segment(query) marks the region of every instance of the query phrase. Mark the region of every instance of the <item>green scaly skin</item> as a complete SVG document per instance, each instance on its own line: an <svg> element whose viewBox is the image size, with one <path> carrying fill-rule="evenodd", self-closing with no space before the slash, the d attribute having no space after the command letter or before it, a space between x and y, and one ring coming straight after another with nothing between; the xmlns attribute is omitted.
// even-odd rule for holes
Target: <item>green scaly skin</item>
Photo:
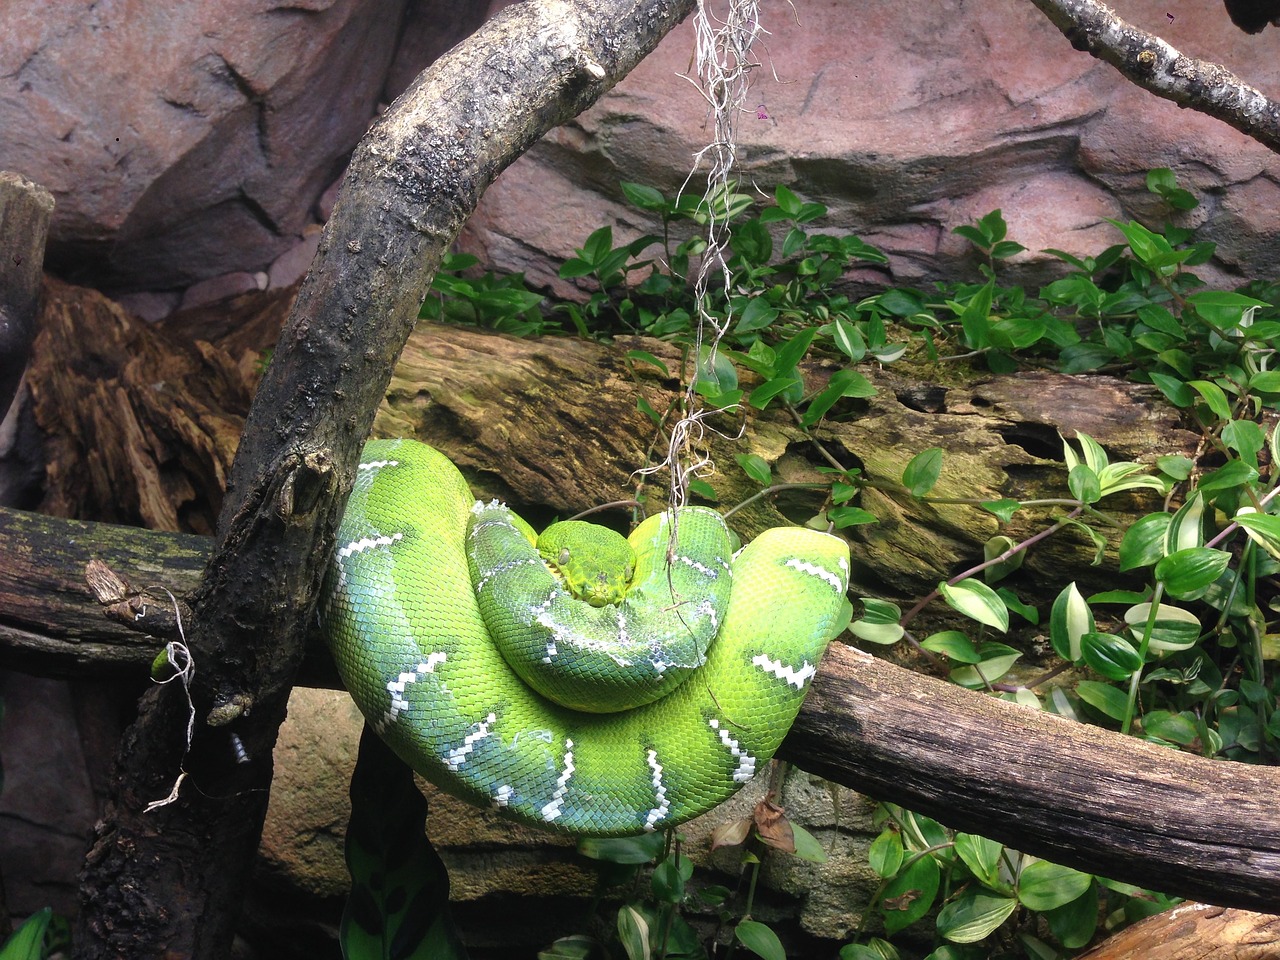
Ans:
<svg viewBox="0 0 1280 960"><path fill-rule="evenodd" d="M847 542L798 527L766 531L732 559L732 593L705 663L672 692L640 707L613 713L582 713L559 705L525 686L490 640L468 569L466 545L475 502L461 474L440 452L414 441L374 441L367 445L341 528L322 607L329 642L344 681L369 722L406 762L440 787L519 821L578 836L623 836L673 826L705 812L732 795L769 761L794 719L825 646L842 624L849 565ZM684 511L678 519L677 557L685 550Z"/></svg>

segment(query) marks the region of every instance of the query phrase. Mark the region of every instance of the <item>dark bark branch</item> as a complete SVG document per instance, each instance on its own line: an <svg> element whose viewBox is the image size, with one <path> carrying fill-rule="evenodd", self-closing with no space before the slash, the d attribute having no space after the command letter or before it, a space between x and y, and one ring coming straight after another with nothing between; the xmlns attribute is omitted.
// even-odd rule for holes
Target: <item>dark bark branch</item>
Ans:
<svg viewBox="0 0 1280 960"><path fill-rule="evenodd" d="M951 826L983 834L1027 852L1123 880L1223 905L1275 912L1280 893L1280 769L1207 760L1009 704L898 668L846 646L831 649L783 752L803 768L870 795L928 813ZM207 539L37 517L0 510L0 551L19 546L20 572L7 582L0 572L0 653L34 671L58 675L101 676L97 658L105 655L112 671L143 677L157 644L139 644L125 627L94 626L96 605L86 589L66 582L66 562L95 554L111 557L130 577L147 564L158 581L173 585L193 582L192 574L213 544ZM34 630L11 627L19 595L43 604L39 616L63 629L33 641ZM309 685L333 685L336 680L321 651L298 678ZM25 551L21 547L70 542L74 556ZM197 663L208 659L205 650L195 648Z"/></svg>
<svg viewBox="0 0 1280 960"><path fill-rule="evenodd" d="M4 418L17 392L34 338L42 280L42 263L54 201L49 192L16 173L0 171L0 421Z"/></svg>
<svg viewBox="0 0 1280 960"><path fill-rule="evenodd" d="M1050 714L1022 708L890 666L854 648L832 647L781 753L812 773L932 816L953 827L986 836L1038 856L1112 878L1221 905L1273 911L1280 907L1280 768L1208 760Z"/></svg>
<svg viewBox="0 0 1280 960"><path fill-rule="evenodd" d="M1220 120L1275 151L1280 152L1280 105L1218 64L1186 56L1165 41L1126 22L1104 4L1089 0L1031 0L1069 40L1072 46L1112 65L1128 80L1158 96Z"/></svg>
<svg viewBox="0 0 1280 960"><path fill-rule="evenodd" d="M227 956L238 905L260 833L271 776L270 755L304 646L319 585L361 446L434 270L489 183L543 133L583 111L645 56L693 7L693 0L599 0L593 4L532 0L506 9L417 80L371 130L352 158L344 188L247 420L220 517L216 548L193 604L196 616L188 637L198 656L193 694L200 722L189 751L184 742L186 700L175 683L149 695L120 751L116 787L83 876L77 947L80 957ZM176 802L145 814L146 803L164 795L180 768L192 775ZM254 761L245 765L227 762L227 733L213 728L232 725Z"/></svg>

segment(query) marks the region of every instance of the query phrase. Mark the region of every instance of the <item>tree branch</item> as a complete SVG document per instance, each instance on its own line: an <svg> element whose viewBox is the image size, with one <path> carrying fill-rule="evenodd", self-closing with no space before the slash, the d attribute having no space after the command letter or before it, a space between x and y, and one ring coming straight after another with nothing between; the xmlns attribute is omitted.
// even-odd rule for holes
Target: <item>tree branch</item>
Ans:
<svg viewBox="0 0 1280 960"><path fill-rule="evenodd" d="M48 191L18 174L0 171L0 289L0 421L4 418L17 392L34 338L42 280L42 267L45 245L54 204L53 197Z"/></svg>
<svg viewBox="0 0 1280 960"><path fill-rule="evenodd" d="M76 940L82 958L225 957L260 833L272 773L270 759L360 448L439 260L493 179L546 131L580 113L635 66L693 7L693 0L530 0L508 7L423 74L372 128L352 157L344 187L247 420L224 500L213 557L192 603L196 616L187 637L198 658L191 692L200 720L193 743L185 741L187 701L177 683L149 693L121 747L111 801L82 876L82 906ZM180 769L187 781L176 801L147 813L147 803L167 794ZM252 762L230 760L228 730L233 727Z"/></svg>
<svg viewBox="0 0 1280 960"><path fill-rule="evenodd" d="M1128 80L1159 97L1219 119L1276 152L1280 152L1280 105L1220 65L1186 56L1164 40L1121 19L1109 7L1094 0L1031 0L1069 40L1072 46L1112 65Z"/></svg>

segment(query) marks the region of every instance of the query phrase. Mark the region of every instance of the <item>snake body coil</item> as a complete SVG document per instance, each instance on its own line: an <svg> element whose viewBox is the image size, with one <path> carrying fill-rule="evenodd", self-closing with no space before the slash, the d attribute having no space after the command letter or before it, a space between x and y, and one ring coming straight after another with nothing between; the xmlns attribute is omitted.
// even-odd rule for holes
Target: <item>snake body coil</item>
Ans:
<svg viewBox="0 0 1280 960"><path fill-rule="evenodd" d="M712 512L694 509L680 513L672 570L667 571L665 521L651 517L631 538L637 552L634 586L620 604L573 600L547 568L523 553L519 540L483 542L468 555L468 541L507 524L528 543L527 526L497 505L476 504L461 474L440 452L407 439L367 444L339 532L322 608L329 642L345 684L373 727L416 771L453 793L520 821L576 835L626 836L681 823L729 798L772 756L794 719L826 644L841 625L850 562L845 540L798 528L768 530L731 559L718 556L724 524ZM481 608L497 600L500 620L528 610L536 629L522 639L533 662L563 667L569 678L564 694L557 679L541 694L528 686L495 645ZM606 620L620 646L582 627L570 604L604 613L583 615L582 623ZM618 707L613 690L622 686L641 706ZM701 580L713 592L731 581L726 604L701 592ZM683 627L695 639L681 648ZM570 709L550 696L587 709Z"/></svg>

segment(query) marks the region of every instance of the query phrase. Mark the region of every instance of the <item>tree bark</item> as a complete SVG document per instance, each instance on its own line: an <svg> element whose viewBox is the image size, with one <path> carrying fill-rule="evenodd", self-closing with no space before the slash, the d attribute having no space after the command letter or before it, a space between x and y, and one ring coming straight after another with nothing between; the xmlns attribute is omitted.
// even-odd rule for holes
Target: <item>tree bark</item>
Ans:
<svg viewBox="0 0 1280 960"><path fill-rule="evenodd" d="M17 393L34 337L41 289L43 257L54 201L50 192L18 174L5 171L0 173L0 262L0 420L4 419Z"/></svg>
<svg viewBox="0 0 1280 960"><path fill-rule="evenodd" d="M1136 923L1080 956L1076 960L1271 960L1280 954L1280 917L1195 903L1188 903Z"/></svg>
<svg viewBox="0 0 1280 960"><path fill-rule="evenodd" d="M1274 151L1280 152L1280 105L1221 65L1186 56L1164 40L1123 20L1104 4L1090 0L1031 0L1069 40L1072 46L1112 65L1130 82L1162 98L1221 120ZM1203 16L1210 14L1198 11L1190 15Z"/></svg>
<svg viewBox="0 0 1280 960"><path fill-rule="evenodd" d="M338 203L247 419L218 523L215 550L194 600L187 642L201 652L189 693L176 682L149 693L120 751L113 795L82 875L83 903L76 936L78 957L225 957L261 828L272 773L270 758L360 448L438 261L492 179L548 129L580 113L643 58L693 7L693 0L601 0L592 4L531 0L509 7L435 64L381 118L355 152ZM172 803L148 811L148 802L165 796L182 770L191 780ZM228 732L238 735L251 762L233 763ZM195 738L185 742L189 708L196 713Z"/></svg>

